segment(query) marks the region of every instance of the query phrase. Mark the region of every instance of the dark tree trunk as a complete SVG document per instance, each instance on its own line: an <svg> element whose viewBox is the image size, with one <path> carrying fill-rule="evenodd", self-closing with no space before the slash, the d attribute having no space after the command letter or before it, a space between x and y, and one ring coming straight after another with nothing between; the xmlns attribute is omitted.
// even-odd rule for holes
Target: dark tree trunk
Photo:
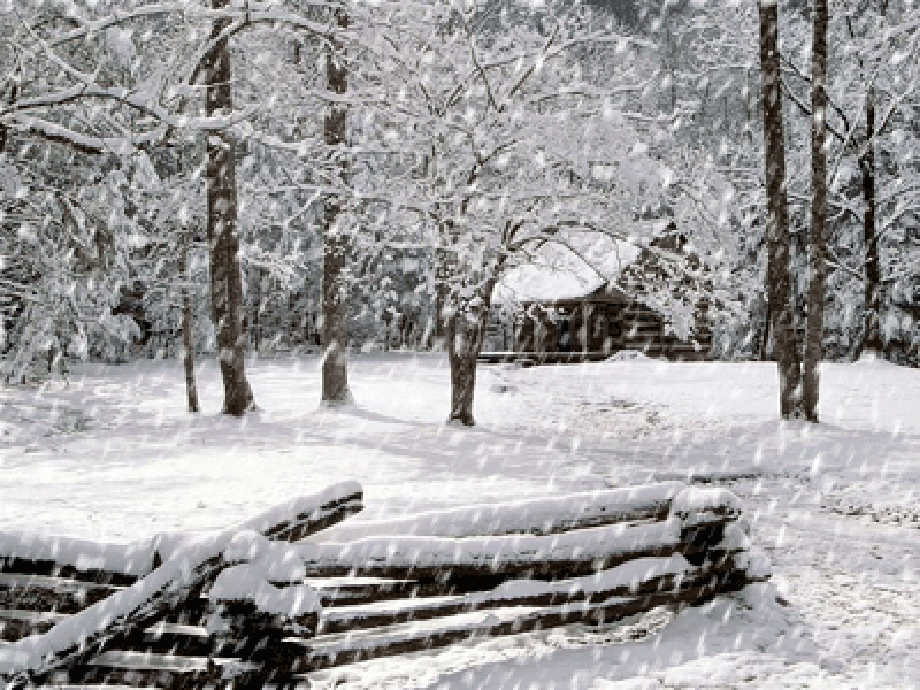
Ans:
<svg viewBox="0 0 920 690"><path fill-rule="evenodd" d="M477 362L481 351L490 313L492 292L496 283L496 278L486 281L477 303L456 304L456 308L447 321L446 341L451 373L451 410L448 423L457 423L467 426L474 426L473 408Z"/></svg>
<svg viewBox="0 0 920 690"><path fill-rule="evenodd" d="M351 400L347 378L347 341L344 272L347 249L347 241L337 221L342 209L341 200L333 196L326 200L323 213L324 256L323 260L322 401L326 404L343 404ZM344 151L339 150L346 141L347 125L347 107L336 104L331 106L324 122L324 140L337 162L342 183L347 174L347 162ZM326 63L328 88L331 93L346 94L347 78L344 49L340 44L333 43L327 47ZM338 27L344 29L348 27L348 15L343 9L336 9L335 18Z"/></svg>
<svg viewBox="0 0 920 690"><path fill-rule="evenodd" d="M866 255L865 266L865 336L862 350L868 350L879 354L883 348L880 323L881 305L881 271L875 219L876 205L876 178L874 140L875 132L875 98L874 89L871 85L867 88L865 109L866 125L866 149L860 160L865 211L864 216L864 242Z"/></svg>
<svg viewBox="0 0 920 690"><path fill-rule="evenodd" d="M814 0L812 67L812 144L811 157L812 179L812 203L809 242L810 273L804 366L803 373L805 415L809 421L818 422L818 409L820 380L819 367L822 355L823 324L827 274L827 94L827 50L828 0Z"/></svg>
<svg viewBox="0 0 920 690"><path fill-rule="evenodd" d="M451 375L451 411L447 423L458 423L469 427L474 426L473 407L477 360L481 349L488 311L487 307L481 310L472 308L468 311L457 311L448 319L447 336L447 345Z"/></svg>
<svg viewBox="0 0 920 690"><path fill-rule="evenodd" d="M780 60L777 43L778 25L778 10L776 0L760 0L760 52L764 110L765 170L767 201L767 240L768 246L767 295L780 381L780 410L783 420L803 417L801 391L801 373L796 345L789 265L790 254L789 225L785 176Z"/></svg>
<svg viewBox="0 0 920 690"><path fill-rule="evenodd" d="M237 195L235 175L235 144L230 132L209 133L207 141L208 218L207 227L211 258L211 289L219 359L224 388L223 413L238 416L254 408L253 395L245 374L245 312L238 255L239 243L237 228ZM204 68L206 89L205 108L206 115L229 115L232 108L231 63L227 40L220 40L206 57ZM216 20L210 37L215 38L231 23L229 18ZM229 0L212 0L212 7L217 10L229 5Z"/></svg>

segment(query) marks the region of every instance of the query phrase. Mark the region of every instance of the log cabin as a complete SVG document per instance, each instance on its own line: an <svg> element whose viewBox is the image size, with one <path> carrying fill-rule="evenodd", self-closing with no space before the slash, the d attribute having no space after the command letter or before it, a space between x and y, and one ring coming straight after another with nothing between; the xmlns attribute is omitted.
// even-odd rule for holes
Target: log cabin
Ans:
<svg viewBox="0 0 920 690"><path fill-rule="evenodd" d="M491 360L530 358L544 362L601 360L621 351L639 351L650 357L659 357L671 360L703 360L711 357L712 335L708 314L708 298L697 299L691 333L680 339L668 326L667 317L647 304L647 285L652 280L664 280L660 258L663 252L699 267L699 260L692 254L685 254L686 237L678 233L672 223L665 232L653 239L625 264L614 282L597 274L586 276L585 272L567 272L556 269L531 267L523 281L518 274L515 286L505 292L513 295L513 353L485 352L482 359ZM679 278L668 283L669 290L677 296L685 286Z"/></svg>

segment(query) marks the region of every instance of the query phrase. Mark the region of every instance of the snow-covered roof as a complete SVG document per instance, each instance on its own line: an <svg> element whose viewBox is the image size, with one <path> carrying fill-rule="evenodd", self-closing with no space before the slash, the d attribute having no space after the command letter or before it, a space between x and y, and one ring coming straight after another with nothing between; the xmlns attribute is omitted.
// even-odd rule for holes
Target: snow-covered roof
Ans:
<svg viewBox="0 0 920 690"><path fill-rule="evenodd" d="M614 285L621 272L636 261L648 239L640 236L634 241L617 240L600 233L582 233L566 239L567 247L559 245L545 246L529 263L517 266L506 272L496 287L493 296L493 303L565 301L584 298L605 287L609 293L625 295Z"/></svg>
<svg viewBox="0 0 920 690"><path fill-rule="evenodd" d="M507 273L497 286L493 298L494 302L539 302L582 298L596 291L608 282L595 274L586 275L572 270L533 265L524 265L513 269Z"/></svg>

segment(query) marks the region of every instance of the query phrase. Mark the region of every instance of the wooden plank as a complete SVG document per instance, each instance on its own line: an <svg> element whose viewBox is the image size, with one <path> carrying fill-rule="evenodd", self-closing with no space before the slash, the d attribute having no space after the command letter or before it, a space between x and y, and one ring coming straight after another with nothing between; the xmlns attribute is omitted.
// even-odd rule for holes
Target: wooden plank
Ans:
<svg viewBox="0 0 920 690"><path fill-rule="evenodd" d="M389 626L410 621L426 620L458 614L514 606L555 606L578 603L600 603L612 597L632 596L676 590L681 582L685 587L708 580L719 567L724 567L725 560L696 568L680 556L667 559L641 559L629 562L619 567L586 577L551 582L533 581L509 581L490 591L457 596L422 599L411 599L372 605L339 607L326 609L320 615L317 635L344 633L360 629Z"/></svg>
<svg viewBox="0 0 920 690"><path fill-rule="evenodd" d="M333 541L346 541L367 536L398 535L419 535L448 537L495 536L518 534L547 535L614 524L647 520L662 520L667 517L672 499L687 486L681 482L659 483L494 504L466 506L381 520L348 522L331 531L327 537Z"/></svg>
<svg viewBox="0 0 920 690"><path fill-rule="evenodd" d="M311 578L306 582L318 593L322 607L360 604L399 598L433 596L442 593L440 587L431 588L416 580L395 580L383 578L347 577Z"/></svg>
<svg viewBox="0 0 920 690"><path fill-rule="evenodd" d="M82 582L128 586L132 584L139 578L135 575L94 568L88 568L80 569L73 565L61 564L54 560L46 559L32 559L14 557L10 558L0 558L0 573L21 574L30 574L64 578Z"/></svg>
<svg viewBox="0 0 920 690"><path fill-rule="evenodd" d="M299 547L296 553L277 552L278 563L297 558L302 560L304 577L331 577L349 575L453 583L457 590L476 591L491 578L546 578L559 579L591 574L636 558L669 556L682 550L680 520L670 519L665 521L646 523L625 523L546 536L521 535L461 538L380 536L341 543L310 544Z"/></svg>
<svg viewBox="0 0 920 690"><path fill-rule="evenodd" d="M94 604L123 589L117 586L76 581L59 577L5 573L0 573L0 608L9 609L66 613L76 613Z"/></svg>
<svg viewBox="0 0 920 690"><path fill-rule="evenodd" d="M360 485L354 482L347 482L330 487L320 494L306 499L298 499L276 507L264 514L240 524L237 529L254 529L273 541L295 542L322 531L347 518L360 512L363 508L363 491Z"/></svg>
<svg viewBox="0 0 920 690"><path fill-rule="evenodd" d="M85 666L105 648L132 649L144 643L147 628L177 614L187 602L196 602L204 591L229 564L221 555L243 528L266 532L283 523L288 522L276 535L286 538L300 531L298 525L314 520L324 526L329 513L343 514L339 507L353 501L358 485L351 483L332 487L314 496L287 503L233 529L189 544L179 543L169 560L131 588L117 592L106 601L92 606L60 624L44 635L31 639L26 647L23 640L8 647L9 656L3 667L3 677L11 690L54 680L54 676L62 670ZM337 502L344 497L345 503Z"/></svg>
<svg viewBox="0 0 920 690"><path fill-rule="evenodd" d="M682 606L699 604L722 592L733 591L744 585L744 578L735 571L715 572L709 580L680 586L676 590L612 598L596 604L590 602L541 607L517 607L463 614L421 622L415 622L326 638L287 640L288 645L301 644L302 652L298 655L288 650L292 661L289 673L300 674L360 661L412 652L424 651L452 644L463 640L523 633L581 622L606 623L663 605Z"/></svg>
<svg viewBox="0 0 920 690"><path fill-rule="evenodd" d="M257 665L233 659L210 657L189 657L164 654L111 651L101 654L84 665L79 665L58 673L52 682L83 685L100 683L106 685L115 683L133 687L157 687L173 689L230 688L231 677L246 672L252 672L257 669Z"/></svg>
<svg viewBox="0 0 920 690"><path fill-rule="evenodd" d="M67 614L59 614L25 610L0 610L0 639L4 642L14 642L30 635L41 634L49 630L60 621L67 618Z"/></svg>
<svg viewBox="0 0 920 690"><path fill-rule="evenodd" d="M111 544L70 537L19 532L0 532L0 573L29 574L70 579L82 582L128 586L160 565L170 549L176 549L182 543L171 535L157 537L147 542L135 544ZM272 540L294 542L323 530L362 510L363 491L356 482L346 482L329 487L316 495L294 499L238 524L236 530L255 530Z"/></svg>
<svg viewBox="0 0 920 690"><path fill-rule="evenodd" d="M675 517L660 522L619 524L548 536L525 535L463 538L382 536L365 538L345 543L304 544L293 551L280 550L269 557L280 564L303 563L297 569L304 577L364 576L419 581L427 585L441 584L439 594L478 591L496 586L506 579L562 579L592 574L636 558L667 557L679 552L691 560L704 558L709 545L721 539L720 526L736 517L712 515L703 519L693 528L701 532L699 537L687 544L683 521ZM711 533L702 531L709 522L713 525Z"/></svg>

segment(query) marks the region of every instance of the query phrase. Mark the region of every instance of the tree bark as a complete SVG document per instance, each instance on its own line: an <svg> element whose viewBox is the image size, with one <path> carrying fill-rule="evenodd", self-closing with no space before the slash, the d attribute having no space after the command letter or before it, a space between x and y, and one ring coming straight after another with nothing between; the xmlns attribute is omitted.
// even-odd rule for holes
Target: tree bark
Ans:
<svg viewBox="0 0 920 690"><path fill-rule="evenodd" d="M474 426L473 407L477 361L481 349L485 327L485 321L488 317L488 307L482 308L481 313L473 306L464 311L458 310L448 319L447 344L451 375L451 409L448 423L457 423L470 427Z"/></svg>
<svg viewBox="0 0 920 690"><path fill-rule="evenodd" d="M823 324L827 274L827 54L828 0L814 0L813 24L812 77L812 147L811 153L812 191L811 225L809 236L809 248L810 270L805 352L803 372L805 416L808 421L819 422L818 412L820 377L819 368L822 355Z"/></svg>
<svg viewBox="0 0 920 690"><path fill-rule="evenodd" d="M876 200L876 180L874 143L875 129L875 96L874 89L871 85L867 87L865 108L866 128L866 150L860 159L864 204L864 242L866 255L865 266L865 334L864 343L861 349L881 353L883 346L880 321L881 305L881 269L875 224Z"/></svg>
<svg viewBox="0 0 920 690"><path fill-rule="evenodd" d="M760 0L760 53L764 108L765 169L767 200L767 242L768 246L767 295L780 381L780 410L783 420L803 417L803 407L801 389L801 373L796 345L789 265L790 253L789 223L785 179L783 124L781 97L781 74L778 47L778 10L776 0Z"/></svg>
<svg viewBox="0 0 920 690"><path fill-rule="evenodd" d="M475 425L473 408L477 362L482 346L491 308L491 295L497 281L493 278L486 282L478 299L464 304L457 304L456 308L447 321L446 341L451 372L451 410L448 423L457 423L470 427Z"/></svg>
<svg viewBox="0 0 920 690"><path fill-rule="evenodd" d="M239 245L237 226L237 195L235 173L235 145L231 134L226 131L209 133L207 143L208 217L207 229L211 258L211 289L219 359L224 388L223 414L239 416L254 408L253 394L245 374L245 312L238 255ZM224 39L217 42L205 59L204 69L206 86L205 115L229 115L232 108L231 68L228 41ZM231 19L215 20L211 36L213 41L229 24ZM212 0L212 8L219 9L228 6L230 0Z"/></svg>
<svg viewBox="0 0 920 690"><path fill-rule="evenodd" d="M184 355L183 353L185 379L189 413L199 413L199 405L194 366L194 344L193 321L191 298L188 285L189 279L188 275L187 248L183 248L180 271L186 284L183 289L182 300L182 326Z"/></svg>
<svg viewBox="0 0 920 690"><path fill-rule="evenodd" d="M323 228L324 256L323 261L322 394L321 398L324 404L344 404L351 400L347 377L347 340L344 272L347 249L347 241L337 221L342 209L341 200L333 196L326 200L323 213ZM347 126L347 107L336 104L331 106L324 122L324 142L331 150L331 156L336 157L342 182L347 174L347 163L344 152L337 150L346 142ZM347 78L344 49L340 44L333 43L327 46L326 63L328 88L331 93L346 94ZM348 28L348 15L343 9L335 9L335 20L338 27L344 29Z"/></svg>

